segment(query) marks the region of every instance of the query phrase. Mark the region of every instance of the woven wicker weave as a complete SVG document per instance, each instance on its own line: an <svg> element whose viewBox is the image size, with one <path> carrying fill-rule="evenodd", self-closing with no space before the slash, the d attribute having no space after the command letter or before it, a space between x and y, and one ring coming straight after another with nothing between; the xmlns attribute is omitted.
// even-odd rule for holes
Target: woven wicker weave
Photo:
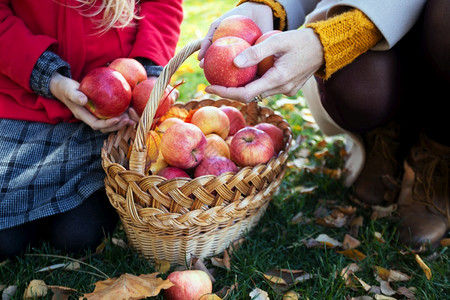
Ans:
<svg viewBox="0 0 450 300"><path fill-rule="evenodd" d="M108 198L119 214L131 246L147 259L164 259L176 264L184 264L193 256L201 258L219 254L244 233L256 225L284 176L285 167L292 136L290 127L284 119L269 108L259 106L255 103L247 104L227 99L190 101L176 104L189 110L209 105L219 107L223 105L234 106L242 112L249 125L265 122L272 123L283 130L285 144L283 150L266 164L242 168L236 173L225 173L219 176L208 175L192 179L178 178L168 180L161 176L144 174L145 158L146 132L151 128L153 117L162 94L173 74L188 57L200 48L200 41L194 41L182 49L172 59L165 68L157 81L137 128L127 127L109 136L102 149L102 163L106 174L105 185ZM127 155L131 145L133 150L128 161Z"/></svg>

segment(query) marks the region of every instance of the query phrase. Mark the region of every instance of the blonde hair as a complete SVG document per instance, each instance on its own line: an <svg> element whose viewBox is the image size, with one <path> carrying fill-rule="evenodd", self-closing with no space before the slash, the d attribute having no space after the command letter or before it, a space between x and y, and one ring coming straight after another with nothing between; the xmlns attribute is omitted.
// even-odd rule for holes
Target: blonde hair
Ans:
<svg viewBox="0 0 450 300"><path fill-rule="evenodd" d="M136 5L140 0L104 0L100 1L92 0L77 0L81 4L75 8L80 9L83 15L87 17L94 17L103 14L102 18L97 26L102 34L112 28L123 28L129 25L133 20L142 19L137 14ZM92 12L87 13L87 11L93 9ZM101 5L96 4L101 1Z"/></svg>

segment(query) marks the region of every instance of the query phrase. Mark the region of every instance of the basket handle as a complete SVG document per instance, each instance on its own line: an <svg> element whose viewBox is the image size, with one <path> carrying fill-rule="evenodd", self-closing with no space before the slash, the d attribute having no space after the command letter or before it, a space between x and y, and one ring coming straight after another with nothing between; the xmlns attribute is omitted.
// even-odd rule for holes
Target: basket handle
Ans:
<svg viewBox="0 0 450 300"><path fill-rule="evenodd" d="M129 164L130 170L139 172L139 173L144 174L146 154L146 136L152 125L156 111L162 96L170 81L171 77L187 58L196 51L200 49L202 38L191 42L180 50L168 63L163 69L160 75L156 81L146 106L141 117L137 128L136 135L133 145L130 157L130 162Z"/></svg>

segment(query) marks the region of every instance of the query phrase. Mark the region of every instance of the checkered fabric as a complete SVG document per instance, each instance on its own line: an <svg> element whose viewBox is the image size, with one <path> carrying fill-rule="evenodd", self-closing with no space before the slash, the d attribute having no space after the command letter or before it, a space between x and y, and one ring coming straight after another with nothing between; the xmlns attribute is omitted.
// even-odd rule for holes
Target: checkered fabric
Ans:
<svg viewBox="0 0 450 300"><path fill-rule="evenodd" d="M85 123L62 123L55 125L15 120L0 119L0 230L16 226L37 219L67 211L76 207L93 193L103 187L105 174L101 166L101 148L107 135L97 131L93 131Z"/></svg>

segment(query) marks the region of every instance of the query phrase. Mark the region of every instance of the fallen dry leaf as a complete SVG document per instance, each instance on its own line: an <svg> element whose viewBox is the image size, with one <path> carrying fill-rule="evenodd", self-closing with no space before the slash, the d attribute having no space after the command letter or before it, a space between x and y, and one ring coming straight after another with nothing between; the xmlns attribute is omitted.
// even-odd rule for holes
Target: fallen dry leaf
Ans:
<svg viewBox="0 0 450 300"><path fill-rule="evenodd" d="M174 285L170 280L164 280L156 276L160 273L144 274L138 276L126 273L117 278L110 278L106 280L96 282L94 291L92 293L84 294L84 298L91 300L127 299L141 299L158 295L162 289L167 289Z"/></svg>
<svg viewBox="0 0 450 300"><path fill-rule="evenodd" d="M342 247L344 250L357 248L361 243L360 241L348 234L346 234L342 243Z"/></svg>
<svg viewBox="0 0 450 300"><path fill-rule="evenodd" d="M167 273L170 269L171 266L169 261L161 259L154 259L155 266L155 270L160 273Z"/></svg>
<svg viewBox="0 0 450 300"><path fill-rule="evenodd" d="M440 241L440 244L442 247L446 247L450 246L450 238L445 238Z"/></svg>
<svg viewBox="0 0 450 300"><path fill-rule="evenodd" d="M73 294L77 292L75 289L62 286L49 286L51 285L47 286L53 293L52 300L67 300Z"/></svg>
<svg viewBox="0 0 450 300"><path fill-rule="evenodd" d="M298 300L299 298L299 294L294 291L288 291L288 292L284 294L282 300Z"/></svg>
<svg viewBox="0 0 450 300"><path fill-rule="evenodd" d="M326 234L321 234L315 238L316 241L325 245L331 248L338 247L342 246L342 243L330 237Z"/></svg>
<svg viewBox="0 0 450 300"><path fill-rule="evenodd" d="M431 280L432 274L431 269L426 265L418 254L415 254L415 259L416 261L420 266L423 270L428 280Z"/></svg>
<svg viewBox="0 0 450 300"><path fill-rule="evenodd" d="M379 232L374 232L374 235L377 241L381 243L385 243L385 242L384 238L383 238L381 233Z"/></svg>
<svg viewBox="0 0 450 300"><path fill-rule="evenodd" d="M261 289L257 288L256 288L250 292L249 296L250 296L252 300L270 300L270 299L267 292Z"/></svg>
<svg viewBox="0 0 450 300"><path fill-rule="evenodd" d="M340 250L342 251L337 250L336 252L354 260L359 261L360 261L366 258L366 255L362 253L356 249L349 249L345 250Z"/></svg>
<svg viewBox="0 0 450 300"><path fill-rule="evenodd" d="M215 294L205 294L207 295L203 295L197 300L222 300L222 298L221 298Z"/></svg>
<svg viewBox="0 0 450 300"><path fill-rule="evenodd" d="M33 299L46 296L48 291L48 287L47 286L43 280L32 280L27 287L24 293L24 294L23 298L27 300L29 299Z"/></svg>
<svg viewBox="0 0 450 300"><path fill-rule="evenodd" d="M393 204L388 206L387 207L374 205L372 207L373 212L370 219L375 220L382 218L389 217L396 211L397 211L397 204Z"/></svg>

